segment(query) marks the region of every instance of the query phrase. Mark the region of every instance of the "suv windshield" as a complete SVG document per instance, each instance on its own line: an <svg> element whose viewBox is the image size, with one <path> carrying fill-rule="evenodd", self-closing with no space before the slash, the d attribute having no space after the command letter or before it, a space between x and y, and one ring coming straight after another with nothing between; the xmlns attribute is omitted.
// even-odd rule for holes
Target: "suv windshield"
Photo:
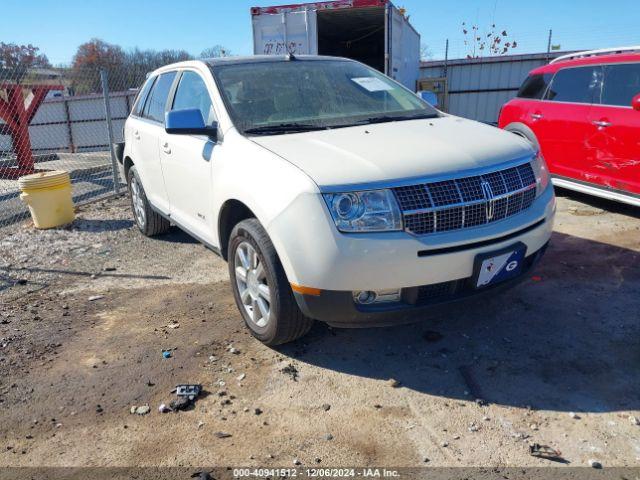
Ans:
<svg viewBox="0 0 640 480"><path fill-rule="evenodd" d="M390 121L438 117L435 109L395 82L376 71L356 62L344 60L294 60L230 64L213 66L212 70L235 126L243 133L251 135L308 131Z"/></svg>

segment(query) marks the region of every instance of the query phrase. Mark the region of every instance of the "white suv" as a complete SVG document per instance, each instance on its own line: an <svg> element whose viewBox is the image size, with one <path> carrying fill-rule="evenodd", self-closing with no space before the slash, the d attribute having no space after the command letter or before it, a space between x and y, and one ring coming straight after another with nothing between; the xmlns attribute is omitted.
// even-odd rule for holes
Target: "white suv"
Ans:
<svg viewBox="0 0 640 480"><path fill-rule="evenodd" d="M174 223L227 260L234 297L247 325L258 339L269 345L283 344L306 334L315 319L337 326L356 327L414 321L434 308L511 285L524 276L542 256L551 235L556 203L544 160L525 140L496 128L441 113L395 81L358 62L339 58L286 56L221 59L178 63L158 69L148 77L125 125L121 170L129 185L135 221L143 234L151 236L163 233Z"/></svg>

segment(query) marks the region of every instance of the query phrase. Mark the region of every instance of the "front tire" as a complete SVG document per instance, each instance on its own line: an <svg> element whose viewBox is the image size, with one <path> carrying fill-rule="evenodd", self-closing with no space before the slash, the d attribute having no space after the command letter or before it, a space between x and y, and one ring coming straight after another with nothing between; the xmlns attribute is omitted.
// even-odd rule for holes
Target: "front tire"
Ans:
<svg viewBox="0 0 640 480"><path fill-rule="evenodd" d="M254 336L266 345L273 346L294 341L307 333L313 324L312 320L304 316L297 305L285 273L270 238L257 219L248 219L237 224L231 233L228 251L228 262L231 285L236 303L248 328Z"/></svg>
<svg viewBox="0 0 640 480"><path fill-rule="evenodd" d="M131 202L132 210L136 224L141 232L146 236L151 237L165 233L170 227L170 222L153 210L147 199L146 195L139 178L136 167L132 166L129 170L127 176L127 181Z"/></svg>

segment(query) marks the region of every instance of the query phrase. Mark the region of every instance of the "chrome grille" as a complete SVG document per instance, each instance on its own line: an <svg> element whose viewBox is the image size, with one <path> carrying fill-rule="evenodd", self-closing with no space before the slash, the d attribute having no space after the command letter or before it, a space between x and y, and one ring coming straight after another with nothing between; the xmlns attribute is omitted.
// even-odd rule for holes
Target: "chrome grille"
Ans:
<svg viewBox="0 0 640 480"><path fill-rule="evenodd" d="M530 162L518 166L481 175L456 179L409 186L397 187L393 189L403 212L405 230L418 235L456 230L483 225L507 218L529 208L535 199L536 189L535 175Z"/></svg>

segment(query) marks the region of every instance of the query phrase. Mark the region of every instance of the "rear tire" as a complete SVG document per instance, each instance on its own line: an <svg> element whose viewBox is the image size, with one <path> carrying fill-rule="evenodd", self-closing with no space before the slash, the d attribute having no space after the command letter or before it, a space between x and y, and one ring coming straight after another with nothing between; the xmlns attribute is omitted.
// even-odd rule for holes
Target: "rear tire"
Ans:
<svg viewBox="0 0 640 480"><path fill-rule="evenodd" d="M141 183L135 166L131 166L127 175L127 181L131 202L132 210L136 224L141 232L146 236L151 237L162 234L169 230L171 223L151 208Z"/></svg>
<svg viewBox="0 0 640 480"><path fill-rule="evenodd" d="M253 218L242 221L235 226L230 236L228 252L228 262L231 285L236 303L248 328L254 336L266 345L273 346L291 342L305 335L313 325L313 321L303 315L298 306L283 268L272 243L267 233L257 219Z"/></svg>

